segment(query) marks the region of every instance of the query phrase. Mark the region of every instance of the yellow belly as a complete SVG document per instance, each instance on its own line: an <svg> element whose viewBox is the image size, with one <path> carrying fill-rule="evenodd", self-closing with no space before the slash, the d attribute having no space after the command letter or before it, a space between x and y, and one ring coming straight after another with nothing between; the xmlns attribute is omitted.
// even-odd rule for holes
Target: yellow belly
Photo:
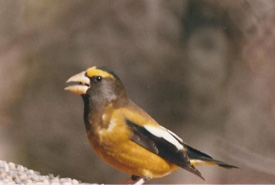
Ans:
<svg viewBox="0 0 275 185"><path fill-rule="evenodd" d="M141 176L146 176L150 178L155 178L164 176L168 174L173 170L179 168L179 167L175 165L168 162L157 155L151 152L128 139L122 139L120 138L119 142L113 141L108 141L108 139L104 139L104 141L98 139L93 136L88 132L88 138L92 147L99 156L105 161L109 164L118 169L124 172L132 175Z"/></svg>

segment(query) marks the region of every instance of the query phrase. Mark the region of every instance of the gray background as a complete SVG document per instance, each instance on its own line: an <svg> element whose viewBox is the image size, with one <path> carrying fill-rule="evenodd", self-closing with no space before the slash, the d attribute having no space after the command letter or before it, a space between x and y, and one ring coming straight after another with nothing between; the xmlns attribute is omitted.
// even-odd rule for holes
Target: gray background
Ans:
<svg viewBox="0 0 275 185"><path fill-rule="evenodd" d="M96 183L120 183L130 176L112 168L99 159L88 145L82 117L83 111L83 104L80 97L64 91L65 82L69 77L94 65L107 66L118 74L126 86L131 99L153 116L159 123L173 131L191 145L223 161L239 166L240 170L230 170L214 167L198 167L207 181L203 181L185 170L178 170L165 178L153 180L150 183L275 183L275 71L275 0L249 0L229 1L203 0L199 1L183 0L166 1L162 0L118 0L114 1L102 0L66 0L1 0L0 5L0 76L1 83L0 94L0 159L15 162L46 174L50 173L79 179L85 182Z"/></svg>

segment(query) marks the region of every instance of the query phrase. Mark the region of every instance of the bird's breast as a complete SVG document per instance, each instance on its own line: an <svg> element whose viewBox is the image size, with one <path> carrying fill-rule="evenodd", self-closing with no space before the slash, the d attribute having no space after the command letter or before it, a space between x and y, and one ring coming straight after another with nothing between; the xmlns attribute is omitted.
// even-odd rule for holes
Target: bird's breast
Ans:
<svg viewBox="0 0 275 185"><path fill-rule="evenodd" d="M107 147L116 146L120 143L122 143L128 141L131 135L131 134L125 122L124 117L120 112L112 110L112 106L108 106L102 113L90 118L91 129L87 130L87 135L89 140L91 144L98 145L99 145L104 148Z"/></svg>
<svg viewBox="0 0 275 185"><path fill-rule="evenodd" d="M110 119L110 123L105 127L99 127L94 130L87 131L87 134L90 144L96 153L105 161L114 167L120 170L130 174L139 176L146 175L150 177L160 177L168 174L172 170L177 168L176 166L163 159L157 155L142 147L131 140L132 132L128 128L123 117L115 116Z"/></svg>
<svg viewBox="0 0 275 185"><path fill-rule="evenodd" d="M107 129L103 131L97 136L94 135L90 132L86 132L89 139L90 143L92 147L99 157L109 164L118 169L124 172L132 175L141 176L145 175L152 178L155 177L160 177L164 176L168 174L173 170L179 168L174 165L163 159L157 155L152 153L146 149L133 142L127 138L126 138L124 134L116 133L111 131Z"/></svg>

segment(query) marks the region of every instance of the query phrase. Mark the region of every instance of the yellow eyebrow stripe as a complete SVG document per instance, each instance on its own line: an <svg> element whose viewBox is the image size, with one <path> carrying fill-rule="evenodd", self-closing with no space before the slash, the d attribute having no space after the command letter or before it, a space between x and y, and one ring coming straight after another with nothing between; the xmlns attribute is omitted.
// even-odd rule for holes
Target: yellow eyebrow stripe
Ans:
<svg viewBox="0 0 275 185"><path fill-rule="evenodd" d="M115 77L111 74L107 72L100 69L98 69L95 67L90 67L92 68L88 68L86 71L88 77L99 76L103 77L103 78L107 77L115 79L113 78Z"/></svg>

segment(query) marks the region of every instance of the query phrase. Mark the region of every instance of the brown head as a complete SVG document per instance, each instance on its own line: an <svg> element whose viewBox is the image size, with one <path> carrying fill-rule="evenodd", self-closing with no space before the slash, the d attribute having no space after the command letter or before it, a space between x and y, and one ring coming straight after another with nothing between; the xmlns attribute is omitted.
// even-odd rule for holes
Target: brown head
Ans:
<svg viewBox="0 0 275 185"><path fill-rule="evenodd" d="M106 106L107 106L111 103L115 106L120 106L127 102L128 100L125 88L118 76L113 72L104 67L99 67L93 66L95 67L88 68L87 70L77 74L68 79L66 83L72 84L68 86L64 89L73 93L81 95L83 99L84 103L84 117L86 122L88 118L86 114L90 113L94 114L99 113L104 110Z"/></svg>

